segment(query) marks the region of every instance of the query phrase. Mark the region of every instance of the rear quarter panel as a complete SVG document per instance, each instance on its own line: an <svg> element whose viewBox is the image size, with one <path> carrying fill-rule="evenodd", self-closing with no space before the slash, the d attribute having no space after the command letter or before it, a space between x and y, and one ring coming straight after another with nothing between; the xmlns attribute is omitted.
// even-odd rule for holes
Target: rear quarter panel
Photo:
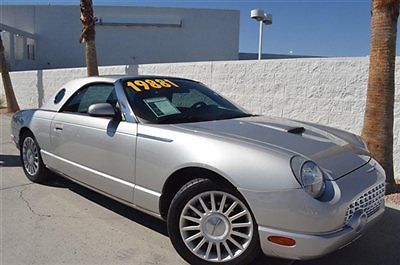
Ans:
<svg viewBox="0 0 400 265"><path fill-rule="evenodd" d="M33 134L42 150L51 151L50 134L50 128L51 122L57 112L37 109L29 109L20 111L14 114L12 120L12 126L11 124L13 134L16 138L15 137L16 141L21 142L20 135L23 128L29 129ZM43 156L43 160L45 164L52 162L45 156Z"/></svg>

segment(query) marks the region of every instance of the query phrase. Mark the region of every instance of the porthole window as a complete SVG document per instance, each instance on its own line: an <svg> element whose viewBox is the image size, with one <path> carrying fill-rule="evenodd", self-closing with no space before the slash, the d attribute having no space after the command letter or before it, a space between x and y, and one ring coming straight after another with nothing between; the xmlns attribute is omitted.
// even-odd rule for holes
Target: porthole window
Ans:
<svg viewBox="0 0 400 265"><path fill-rule="evenodd" d="M65 94L66 90L65 88L64 88L60 90L56 95L54 99L54 104L58 104L63 98Z"/></svg>

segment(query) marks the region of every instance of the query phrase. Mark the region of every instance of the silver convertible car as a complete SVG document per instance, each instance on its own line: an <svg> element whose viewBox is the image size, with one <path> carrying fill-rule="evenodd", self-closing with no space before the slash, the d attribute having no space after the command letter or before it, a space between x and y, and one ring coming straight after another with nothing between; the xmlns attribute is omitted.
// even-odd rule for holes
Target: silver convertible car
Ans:
<svg viewBox="0 0 400 265"><path fill-rule="evenodd" d="M321 125L250 114L200 83L192 80L161 76L105 76L79 79L66 84L40 108L18 111L12 118L12 139L20 150L23 169L28 178L35 182L43 182L50 176L49 169L126 204L166 220L170 239L177 252L190 264L249 264L261 251L266 255L290 259L307 259L316 258L341 248L356 240L381 217L384 211L385 171L370 155L363 140L354 134Z"/></svg>

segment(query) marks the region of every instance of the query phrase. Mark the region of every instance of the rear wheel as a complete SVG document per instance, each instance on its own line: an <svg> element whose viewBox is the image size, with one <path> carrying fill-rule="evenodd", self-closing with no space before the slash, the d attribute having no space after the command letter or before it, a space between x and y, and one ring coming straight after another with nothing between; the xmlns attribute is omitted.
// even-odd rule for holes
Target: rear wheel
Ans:
<svg viewBox="0 0 400 265"><path fill-rule="evenodd" d="M36 140L31 132L27 132L23 134L21 140L20 153L20 157L24 172L28 179L34 182L41 182L45 181L48 175L48 171L42 160L40 152L40 148Z"/></svg>
<svg viewBox="0 0 400 265"><path fill-rule="evenodd" d="M191 264L210 264L214 263L223 264L248 264L257 256L260 251L257 227L249 208L240 194L236 191L217 184L207 179L195 179L186 184L176 195L172 202L168 215L168 230L172 243L177 251L185 260Z"/></svg>

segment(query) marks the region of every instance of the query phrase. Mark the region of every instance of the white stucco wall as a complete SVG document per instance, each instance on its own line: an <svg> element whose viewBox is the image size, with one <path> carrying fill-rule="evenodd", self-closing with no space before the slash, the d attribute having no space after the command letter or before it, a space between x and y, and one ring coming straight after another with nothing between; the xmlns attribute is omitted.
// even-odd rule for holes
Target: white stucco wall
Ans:
<svg viewBox="0 0 400 265"><path fill-rule="evenodd" d="M368 77L368 58L363 58L290 59L282 60L212 62L161 64L104 67L100 68L101 74L155 74L176 76L189 78L201 81L220 93L252 111L258 113L320 123L354 132L360 133L362 126ZM82 68L69 69L20 72L15 72L11 75L18 101L22 108L35 107L39 106L67 81L79 77L86 76L86 69ZM400 178L400 79L396 77L396 84L394 142L394 153L396 177ZM400 60L397 64L396 76L400 78Z"/></svg>

